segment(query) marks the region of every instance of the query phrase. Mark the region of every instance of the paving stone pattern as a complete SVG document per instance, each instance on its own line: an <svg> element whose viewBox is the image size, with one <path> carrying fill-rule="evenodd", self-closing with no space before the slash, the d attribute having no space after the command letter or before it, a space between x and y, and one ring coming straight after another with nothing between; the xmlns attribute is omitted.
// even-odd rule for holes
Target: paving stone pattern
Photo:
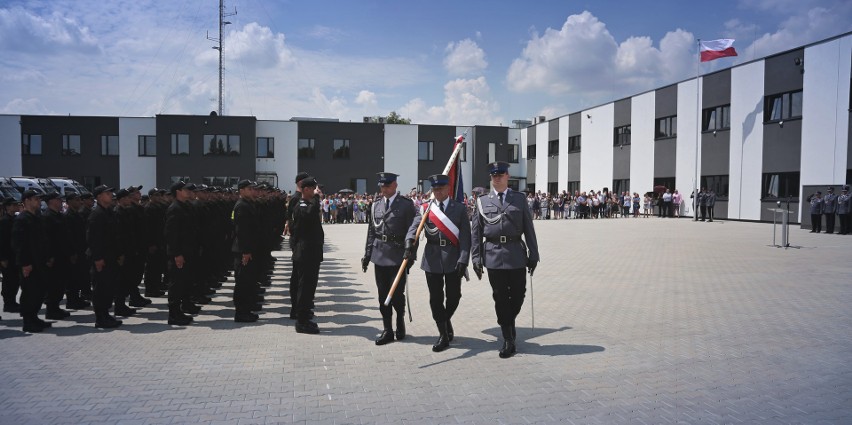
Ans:
<svg viewBox="0 0 852 425"><path fill-rule="evenodd" d="M42 334L22 334L20 318L4 312L0 327L0 424L329 423L340 424L467 423L498 424L556 423L599 424L626 423L852 423L852 237L792 231L792 249L772 248L772 225L734 222L697 223L684 219L635 219L535 221L542 257L518 320L519 353L511 359L498 359L499 333L487 278L463 283L463 297L454 321L456 337L449 350L435 354L430 349L438 334L430 315L425 277L415 264L409 283L414 322L408 323L409 338L379 348L373 342L381 326L372 268L365 275L360 269L366 225L326 225L327 250L316 299L320 335L295 334L286 296L290 252L277 252L276 275L259 323L233 323L231 279L188 328L168 326L164 297L114 331L95 330L92 311L79 311ZM532 321L534 289L535 329Z"/></svg>

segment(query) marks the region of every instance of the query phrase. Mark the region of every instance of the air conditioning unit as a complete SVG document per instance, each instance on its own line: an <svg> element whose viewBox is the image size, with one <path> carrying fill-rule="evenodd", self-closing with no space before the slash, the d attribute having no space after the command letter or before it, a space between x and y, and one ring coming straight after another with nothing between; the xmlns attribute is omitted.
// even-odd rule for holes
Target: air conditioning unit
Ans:
<svg viewBox="0 0 852 425"><path fill-rule="evenodd" d="M365 116L364 118L363 116L363 123L370 123L372 119L372 117Z"/></svg>

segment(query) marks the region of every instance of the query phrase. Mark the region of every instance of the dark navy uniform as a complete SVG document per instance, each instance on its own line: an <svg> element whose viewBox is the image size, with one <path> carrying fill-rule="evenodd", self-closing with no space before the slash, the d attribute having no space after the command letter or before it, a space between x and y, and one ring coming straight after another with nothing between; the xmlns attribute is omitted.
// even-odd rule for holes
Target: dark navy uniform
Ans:
<svg viewBox="0 0 852 425"><path fill-rule="evenodd" d="M19 268L16 263L15 254L12 248L12 231L15 215L10 213L18 202L12 198L8 198L3 201L2 211L0 209L0 269L3 279L2 284L3 312L9 312L16 313L20 312L20 307L17 301L17 295L20 288L20 279Z"/></svg>
<svg viewBox="0 0 852 425"><path fill-rule="evenodd" d="M483 265L487 270L488 278L491 285L497 319L504 338L504 346L500 353L502 357L508 357L515 353L515 320L523 305L526 290L525 267L534 270L540 258L530 209L523 194L507 189L500 194L493 189L490 194L477 198L476 212L472 219L472 244L471 248L472 260L475 270L479 276ZM496 162L488 165L493 178L507 179L509 164L504 162Z"/></svg>
<svg viewBox="0 0 852 425"><path fill-rule="evenodd" d="M295 182L297 189L293 194L287 206L286 216L288 225L284 226L289 230L292 226L293 212L301 199L301 192L299 191L301 188L300 181L310 176L305 172L299 172L295 178ZM295 262L292 262L291 274L289 284L289 294L291 302L291 310L290 319L296 319L295 308L297 295L299 289L298 285L299 279L299 264ZM290 234L289 244L292 252L294 245L294 241L292 237L292 231Z"/></svg>
<svg viewBox="0 0 852 425"><path fill-rule="evenodd" d="M48 209L42 213L42 219L48 242L48 255L52 259L51 264L46 270L46 292L45 296L46 318L53 320L63 320L71 314L60 308L60 302L62 301L67 283L70 277L70 251L69 228L66 221L66 217L60 211L62 200L58 192L53 192L42 197L42 200L48 203Z"/></svg>
<svg viewBox="0 0 852 425"><path fill-rule="evenodd" d="M823 204L824 206L823 213L825 217L826 227L825 231L830 234L834 232L835 224L835 217L837 206L837 195L835 195L833 187L828 187L826 195L823 198Z"/></svg>
<svg viewBox="0 0 852 425"><path fill-rule="evenodd" d="M365 271L370 261L374 264L380 311L382 315L384 332L375 343L382 345L392 341L395 335L398 340L405 338L405 322L404 324L406 274L403 273L391 300L392 307L383 305L402 263L405 250L404 243L409 229L414 219L416 211L413 201L395 193L389 199L383 196L376 199L372 208L372 216L368 228L364 257L362 259L362 267ZM379 185L396 188L396 173L379 173ZM395 310L397 314L396 322L397 330L394 336L392 315Z"/></svg>
<svg viewBox="0 0 852 425"><path fill-rule="evenodd" d="M168 292L169 316L171 323L180 325L191 319L183 313L197 314L201 309L192 303L190 298L196 273L195 269L199 266L198 262L200 246L194 211L189 200L179 200L176 198L166 211L164 232L170 279L170 286ZM195 184L178 181L171 186L172 193L177 195L177 191L195 191Z"/></svg>
<svg viewBox="0 0 852 425"><path fill-rule="evenodd" d="M807 200L811 206L809 206L811 223L812 228L811 233L821 233L822 215L824 206L820 191L818 191L813 195L809 196Z"/></svg>
<svg viewBox="0 0 852 425"><path fill-rule="evenodd" d="M837 211L840 227L840 234L847 235L851 231L852 223L850 223L850 217L852 217L852 197L849 193L849 185L844 185L841 192L837 200Z"/></svg>
<svg viewBox="0 0 852 425"><path fill-rule="evenodd" d="M318 326L310 320L314 316L312 311L318 280L320 265L323 260L324 233L322 226L320 214L321 212L318 195L314 195L310 198L301 197L292 214L291 234L292 260L298 267L298 290L294 305L297 322L296 332L314 334L319 332ZM303 190L317 188L317 182L312 176L301 180Z"/></svg>
<svg viewBox="0 0 852 425"><path fill-rule="evenodd" d="M233 218L235 235L231 250L234 256L235 284L234 292L235 322L255 322L259 317L252 313L254 302L255 287L258 277L261 251L259 247L260 235L258 222L259 216L255 206L249 197L240 196L233 209ZM244 180L238 183L238 188L252 190L255 186L254 181ZM244 262L243 257L247 258Z"/></svg>
<svg viewBox="0 0 852 425"><path fill-rule="evenodd" d="M112 206L98 199L96 207L92 210L88 217L87 234L86 238L88 246L87 254L92 265L91 272L91 279L93 288L92 297L93 308L96 316L96 327L112 328L122 324L108 313L119 285L119 258L118 223ZM113 189L101 184L93 190L96 198L102 197L111 202Z"/></svg>
<svg viewBox="0 0 852 425"><path fill-rule="evenodd" d="M421 260L421 268L425 273L430 296L430 305L433 319L436 323L440 336L438 340L433 346L433 351L441 351L447 347L454 336L451 319L459 304L461 297L461 280L466 271L470 256L471 238L470 222L464 205L447 196L442 202L435 199L430 204L424 204L422 210L418 210L409 230L408 238L413 239L420 223L427 207L431 210L423 228L426 243ZM445 190L450 178L445 175L434 175L429 177L433 190ZM446 287L446 305L444 299Z"/></svg>
<svg viewBox="0 0 852 425"><path fill-rule="evenodd" d="M15 254L15 260L21 271L20 279L22 292L21 297L21 315L23 319L23 331L28 332L41 332L44 328L49 327L48 323L38 318L38 313L41 308L46 292L46 274L50 261L48 245L42 220L39 216L26 208L28 199L40 197L38 193L32 190L28 190L23 193L22 198L25 208L15 219L12 229L12 247Z"/></svg>

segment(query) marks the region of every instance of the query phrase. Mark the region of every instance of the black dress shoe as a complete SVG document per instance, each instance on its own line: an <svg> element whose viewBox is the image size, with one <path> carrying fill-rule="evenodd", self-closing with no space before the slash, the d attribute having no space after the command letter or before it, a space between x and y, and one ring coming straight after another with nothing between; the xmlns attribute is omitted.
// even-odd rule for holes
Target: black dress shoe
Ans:
<svg viewBox="0 0 852 425"><path fill-rule="evenodd" d="M499 358L507 358L511 357L515 354L516 350L515 346L514 341L505 338L503 346L499 352Z"/></svg>
<svg viewBox="0 0 852 425"><path fill-rule="evenodd" d="M191 303L183 303L181 306L181 311L188 314L197 314L201 311L201 307L198 306Z"/></svg>
<svg viewBox="0 0 852 425"><path fill-rule="evenodd" d="M43 331L43 329L39 324L35 323L25 323L22 328L23 332L32 333L39 333Z"/></svg>
<svg viewBox="0 0 852 425"><path fill-rule="evenodd" d="M145 297L163 297L165 294L165 292L161 290L157 289L154 290L148 291L147 290L144 294Z"/></svg>
<svg viewBox="0 0 852 425"><path fill-rule="evenodd" d="M212 300L212 299L206 296L202 295L196 295L190 297L190 301L194 303L195 304L209 304Z"/></svg>
<svg viewBox="0 0 852 425"><path fill-rule="evenodd" d="M132 307L144 307L151 304L152 300L143 297L140 295L134 294L129 297L129 305Z"/></svg>
<svg viewBox="0 0 852 425"><path fill-rule="evenodd" d="M128 305L116 305L114 311L115 315L120 316L128 317L134 315L136 312L136 310L127 306Z"/></svg>
<svg viewBox="0 0 852 425"><path fill-rule="evenodd" d="M70 316L70 313L65 310L61 309L49 309L45 315L46 319L53 320L63 320Z"/></svg>
<svg viewBox="0 0 852 425"><path fill-rule="evenodd" d="M298 321L295 327L297 333L316 334L320 333L319 329L317 324L309 320L304 321Z"/></svg>
<svg viewBox="0 0 852 425"><path fill-rule="evenodd" d="M241 312L236 312L234 320L235 322L244 323L250 323L258 321L259 316L250 312Z"/></svg>
<svg viewBox="0 0 852 425"><path fill-rule="evenodd" d="M394 335L392 331L388 330L384 330L381 334L380 336L375 342L376 345L385 345L394 341Z"/></svg>
<svg viewBox="0 0 852 425"><path fill-rule="evenodd" d="M122 323L122 322L114 319L110 320L109 318L105 318L102 320L96 320L95 325L96 328L110 329L119 327Z"/></svg>
<svg viewBox="0 0 852 425"><path fill-rule="evenodd" d="M80 298L74 298L76 299L71 299L66 302L66 308L74 310L79 310L87 308L90 306L90 303Z"/></svg>
<svg viewBox="0 0 852 425"><path fill-rule="evenodd" d="M450 344L448 343L450 342L448 336L442 335L441 335L434 345L432 347L432 351L435 352L439 352L443 351L447 348L448 348Z"/></svg>
<svg viewBox="0 0 852 425"><path fill-rule="evenodd" d="M48 322L36 317L34 320L37 325L43 328L48 329L46 328L51 328L53 322Z"/></svg>

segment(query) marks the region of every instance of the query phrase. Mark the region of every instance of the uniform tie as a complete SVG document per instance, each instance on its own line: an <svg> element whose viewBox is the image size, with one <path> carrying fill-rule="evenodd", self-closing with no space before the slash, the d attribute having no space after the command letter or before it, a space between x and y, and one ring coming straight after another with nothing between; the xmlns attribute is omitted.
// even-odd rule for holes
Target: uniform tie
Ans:
<svg viewBox="0 0 852 425"><path fill-rule="evenodd" d="M444 204L443 202L439 202L439 207L442 213L443 211L444 213Z"/></svg>
<svg viewBox="0 0 852 425"><path fill-rule="evenodd" d="M503 199L504 193L500 192L502 193L498 193L498 196L500 201L501 207L503 204Z"/></svg>

